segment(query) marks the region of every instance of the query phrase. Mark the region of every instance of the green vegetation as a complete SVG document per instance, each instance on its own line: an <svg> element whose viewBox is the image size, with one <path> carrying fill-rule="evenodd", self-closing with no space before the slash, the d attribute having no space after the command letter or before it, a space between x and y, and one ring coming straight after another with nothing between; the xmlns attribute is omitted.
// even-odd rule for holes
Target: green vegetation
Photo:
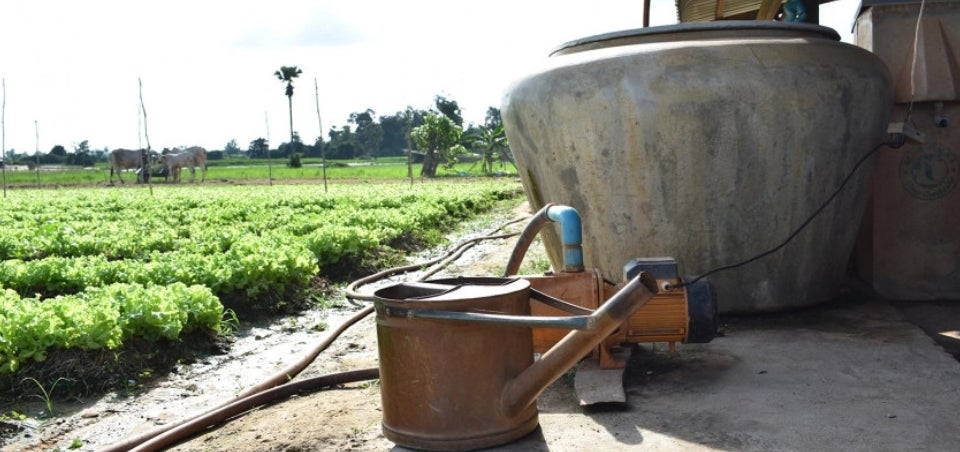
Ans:
<svg viewBox="0 0 960 452"><path fill-rule="evenodd" d="M211 176L219 179L266 180L269 176L276 180L322 178L321 159L327 160L328 168L348 167L358 163L386 165L391 169L371 175L353 175L353 177L390 177L467 175L490 176L516 171L505 134L499 108L489 107L483 124L465 124L457 101L437 95L434 100L434 108L423 110L408 107L403 111L379 116L371 108L350 114L346 125L329 128L326 138L320 135L312 142L302 140L300 133L292 129L292 81L303 72L295 66L284 66L273 74L285 85L291 122L290 139L275 146L262 136L252 140L245 151L235 139L229 139L222 149L208 149L208 166L223 168ZM7 149L4 157L10 183L40 185L107 182L110 166L108 160L110 149L91 149L87 140L75 145L71 153L63 145L55 145L47 153ZM408 169L406 164L408 153L416 157L415 166ZM154 157L177 149L150 149Z"/></svg>
<svg viewBox="0 0 960 452"><path fill-rule="evenodd" d="M49 390L41 383L36 379L28 377L23 380L28 381L32 381L38 388L42 394L37 396L43 400L47 410L47 416L54 416L53 396L53 392L55 389L57 384L68 379L63 378L58 378L51 386Z"/></svg>
<svg viewBox="0 0 960 452"><path fill-rule="evenodd" d="M378 260L405 253L409 246L439 236L438 232L494 205L499 200L517 197L522 192L518 183L481 179L470 183L416 182L332 184L327 191L315 185L173 186L156 186L151 196L143 187L35 189L16 189L3 201L0 221L5 227L0 239L0 374L12 374L26 362L43 361L54 349L115 350L131 340L174 340L194 330L219 334L233 327L237 315L295 309L316 298L309 290L315 278L344 276L343 263L376 265Z"/></svg>
<svg viewBox="0 0 960 452"><path fill-rule="evenodd" d="M419 148L426 150L423 167L422 174L431 177L436 175L438 166L442 162L446 162L448 167L456 162L457 155L465 153L467 148L459 145L462 135L462 128L447 116L438 114L428 114L424 119L424 124L412 129L410 134L412 140Z"/></svg>
<svg viewBox="0 0 960 452"><path fill-rule="evenodd" d="M288 159L256 159L236 158L208 161L208 181L228 181L236 183L266 183L271 175L274 181L297 180L314 180L322 184L323 174L321 159L302 157L300 161L301 167L291 167ZM370 160L328 160L326 174L328 180L366 180L375 181L387 179L398 180L408 178L407 158L394 156ZM109 164L102 163L92 168L71 168L54 171L41 171L39 175L41 185L77 185L108 184L110 170ZM459 163L437 169L436 176L441 178L471 176L481 177L489 175L516 175L516 169L511 165L488 166L491 170L487 172L487 162L479 160ZM7 171L6 176L8 184L16 186L35 186L38 179L36 171ZM414 169L415 181L420 184L419 169L421 165L417 164ZM153 183L157 185L174 184L155 177Z"/></svg>
<svg viewBox="0 0 960 452"><path fill-rule="evenodd" d="M81 293L42 300L38 297L22 298L13 290L7 289L0 295L0 355L0 373L14 373L25 360L43 361L51 349L80 349L89 350L118 348L125 340L135 336L150 340L175 339L183 332L201 328L218 331L224 308L208 289L197 285L188 287L180 282L165 286L143 286L135 284L115 284L103 287L94 287Z"/></svg>

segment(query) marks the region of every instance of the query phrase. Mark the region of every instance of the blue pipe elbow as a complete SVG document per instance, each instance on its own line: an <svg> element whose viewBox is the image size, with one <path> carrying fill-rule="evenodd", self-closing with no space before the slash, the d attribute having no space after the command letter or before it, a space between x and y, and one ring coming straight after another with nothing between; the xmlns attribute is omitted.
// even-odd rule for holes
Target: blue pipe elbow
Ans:
<svg viewBox="0 0 960 452"><path fill-rule="evenodd" d="M580 272L584 271L584 267L582 245L582 230L581 219L578 212L572 207L560 205L553 205L548 208L547 213L547 217L552 221L560 223L561 229L561 240L563 248L564 272Z"/></svg>

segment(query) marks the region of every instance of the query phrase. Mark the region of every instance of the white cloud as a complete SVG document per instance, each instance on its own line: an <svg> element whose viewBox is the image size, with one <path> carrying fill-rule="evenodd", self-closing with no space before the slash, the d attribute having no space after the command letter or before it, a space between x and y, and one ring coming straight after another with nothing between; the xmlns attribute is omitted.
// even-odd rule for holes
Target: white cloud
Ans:
<svg viewBox="0 0 960 452"><path fill-rule="evenodd" d="M242 48L280 47L340 46L354 44L364 40L364 36L351 25L343 21L335 12L325 9L317 9L308 13L306 20L301 23L275 24L271 27L256 25L233 42L235 46Z"/></svg>
<svg viewBox="0 0 960 452"><path fill-rule="evenodd" d="M422 0L361 2L318 0L260 2L207 0L125 1L36 0L28 2L5 2L0 8L0 75L6 80L6 147L31 153L35 147L34 120L39 124L41 153L60 143L68 148L85 139L95 148L135 147L142 143L138 117L138 77L142 78L151 145L156 148L197 144L216 150L233 138L243 147L269 129L274 145L287 139L287 104L283 84L272 75L282 65L296 65L305 71L295 83L294 126L307 141L319 135L313 79L317 80L324 129L345 124L350 113L371 109L380 114L392 114L407 107L431 108L435 94L458 101L467 121L481 122L489 106L499 107L503 92L512 81L537 67L555 47L569 40L600 33L641 27L643 2L634 0L449 2ZM653 26L675 22L674 0L653 0ZM852 11L840 20L847 28L852 21Z"/></svg>

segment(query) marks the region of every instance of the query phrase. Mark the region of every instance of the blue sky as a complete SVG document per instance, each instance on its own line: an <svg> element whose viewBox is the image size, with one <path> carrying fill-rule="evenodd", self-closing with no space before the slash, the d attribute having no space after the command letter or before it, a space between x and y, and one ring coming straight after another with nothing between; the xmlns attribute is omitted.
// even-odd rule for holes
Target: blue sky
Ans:
<svg viewBox="0 0 960 452"><path fill-rule="evenodd" d="M150 143L153 148L198 145L217 150L234 138L244 150L253 139L269 136L274 147L288 138L287 102L283 84L272 75L281 65L298 65L304 72L294 83L294 128L310 143L321 133L315 100L319 99L323 131L346 124L350 113L371 109L383 116L411 107L427 110L438 93L458 102L467 122L481 123L488 106L498 106L509 83L537 66L553 48L569 40L642 26L642 0L541 1L491 0L476 2L370 0L366 2L320 0L230 1L211 0L121 1L32 0L2 3L0 10L0 72L6 84L5 148L31 154L37 146L43 153L59 143L69 150L84 139L95 149L146 146L139 117L138 76L142 81ZM821 24L835 28L847 40L858 2L841 0L821 6ZM674 0L652 0L651 26L675 23Z"/></svg>

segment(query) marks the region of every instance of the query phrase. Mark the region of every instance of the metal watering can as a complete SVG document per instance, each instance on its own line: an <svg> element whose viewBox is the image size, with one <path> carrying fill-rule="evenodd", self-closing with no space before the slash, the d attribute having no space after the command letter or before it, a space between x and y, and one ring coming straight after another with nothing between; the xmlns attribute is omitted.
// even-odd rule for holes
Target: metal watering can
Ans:
<svg viewBox="0 0 960 452"><path fill-rule="evenodd" d="M537 398L545 388L591 352L638 308L651 299L657 289L656 280L646 272L632 279L617 293L589 315L551 317L530 315L530 301L535 300L573 312L584 312L584 308L572 305L531 288L528 280L512 277L463 277L398 284L377 290L372 297L376 308L384 436L401 446L431 450L458 450L484 448L508 443L532 432L538 425ZM560 328L572 330L534 362L532 328Z"/></svg>

